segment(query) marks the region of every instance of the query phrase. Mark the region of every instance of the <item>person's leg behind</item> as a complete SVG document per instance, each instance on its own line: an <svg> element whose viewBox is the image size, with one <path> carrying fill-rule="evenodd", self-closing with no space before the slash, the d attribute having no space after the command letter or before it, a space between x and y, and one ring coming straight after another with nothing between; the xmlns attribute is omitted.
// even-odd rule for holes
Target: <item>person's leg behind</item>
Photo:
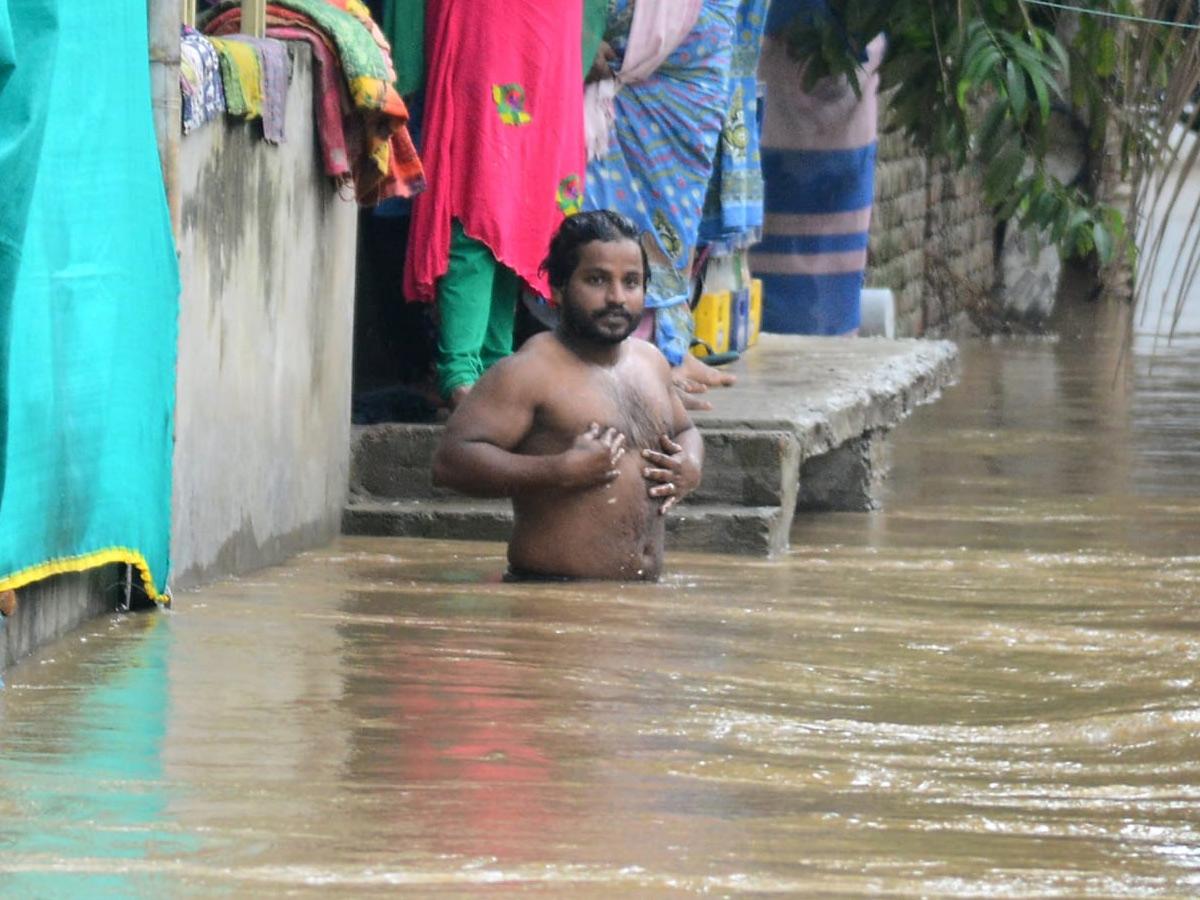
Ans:
<svg viewBox="0 0 1200 900"><path fill-rule="evenodd" d="M489 329L492 300L498 264L490 250L483 244L467 236L458 220L453 220L448 270L438 281L437 296L439 318L438 341L438 375L440 396L449 401L457 390L471 387L483 372L482 352Z"/></svg>
<svg viewBox="0 0 1200 900"><path fill-rule="evenodd" d="M500 263L495 263L490 309L480 356L481 366L484 371L496 362L512 353L514 340L516 308L521 288L520 280L516 273Z"/></svg>

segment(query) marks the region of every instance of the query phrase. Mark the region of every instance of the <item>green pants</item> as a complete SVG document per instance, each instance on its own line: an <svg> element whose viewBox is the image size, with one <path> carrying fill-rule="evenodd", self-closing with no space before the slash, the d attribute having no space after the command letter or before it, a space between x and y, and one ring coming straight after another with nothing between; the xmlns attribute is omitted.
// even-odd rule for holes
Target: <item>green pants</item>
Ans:
<svg viewBox="0 0 1200 900"><path fill-rule="evenodd" d="M437 295L439 317L438 360L439 390L444 398L458 387L473 385L488 367L512 352L515 312L520 286L517 274L499 263L485 245L467 236L458 220L453 220L448 271L438 282Z"/></svg>

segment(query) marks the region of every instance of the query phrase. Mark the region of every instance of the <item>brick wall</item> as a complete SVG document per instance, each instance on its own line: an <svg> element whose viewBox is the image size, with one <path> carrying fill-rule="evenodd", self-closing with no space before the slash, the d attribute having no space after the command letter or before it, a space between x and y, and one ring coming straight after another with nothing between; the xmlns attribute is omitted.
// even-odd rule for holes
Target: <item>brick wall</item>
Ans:
<svg viewBox="0 0 1200 900"><path fill-rule="evenodd" d="M896 298L896 333L898 337L918 336L935 327L946 325L961 313L981 305L994 279L993 221L988 209L982 204L977 186L969 174L950 174L943 165L931 162L898 133L880 134L876 172L875 201L870 232L866 287L890 287Z"/></svg>

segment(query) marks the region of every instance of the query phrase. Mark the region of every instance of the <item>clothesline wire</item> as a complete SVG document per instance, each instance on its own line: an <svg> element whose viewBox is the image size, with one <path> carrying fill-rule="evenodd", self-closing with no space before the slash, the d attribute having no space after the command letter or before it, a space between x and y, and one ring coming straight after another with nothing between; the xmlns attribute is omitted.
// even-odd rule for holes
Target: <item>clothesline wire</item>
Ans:
<svg viewBox="0 0 1200 900"><path fill-rule="evenodd" d="M1200 29L1200 24L1191 23L1137 16L1110 11L1091 9L1053 2L1049 0L1023 0L1029 4L1074 12L1086 15L1092 15L1129 21L1145 24L1154 24L1193 30Z"/></svg>

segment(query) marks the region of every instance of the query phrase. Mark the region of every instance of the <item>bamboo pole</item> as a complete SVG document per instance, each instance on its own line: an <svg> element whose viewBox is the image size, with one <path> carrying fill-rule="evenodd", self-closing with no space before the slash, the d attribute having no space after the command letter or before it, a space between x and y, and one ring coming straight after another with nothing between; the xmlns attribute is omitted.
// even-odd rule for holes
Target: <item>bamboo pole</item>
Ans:
<svg viewBox="0 0 1200 900"><path fill-rule="evenodd" d="M177 242L179 237L180 210L178 160L181 135L182 101L180 86L180 7L167 0L148 0L148 21L152 106L161 167L173 231Z"/></svg>
<svg viewBox="0 0 1200 900"><path fill-rule="evenodd" d="M265 16L266 0L242 0L241 30L243 34L262 38L265 34Z"/></svg>

